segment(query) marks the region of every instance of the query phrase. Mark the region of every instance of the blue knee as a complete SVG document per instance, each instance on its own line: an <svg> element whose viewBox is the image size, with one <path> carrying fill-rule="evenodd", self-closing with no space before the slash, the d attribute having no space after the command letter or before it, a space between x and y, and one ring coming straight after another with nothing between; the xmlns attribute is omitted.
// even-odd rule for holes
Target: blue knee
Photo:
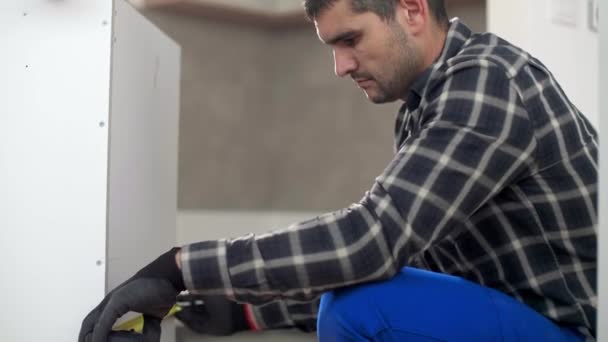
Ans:
<svg viewBox="0 0 608 342"><path fill-rule="evenodd" d="M378 320L370 319L373 311L372 307L374 284L368 284L335 290L324 294L321 299L318 316L317 325L317 330L319 337L319 341L367 341L384 328L377 324Z"/></svg>
<svg viewBox="0 0 608 342"><path fill-rule="evenodd" d="M582 341L581 337L563 330L546 318L518 301L499 292L470 282L460 278L411 268L406 268L393 278L384 282L364 284L332 291L322 295L319 311L317 326L320 342L333 341L451 341L492 341L496 340L511 341L521 340L540 341Z"/></svg>

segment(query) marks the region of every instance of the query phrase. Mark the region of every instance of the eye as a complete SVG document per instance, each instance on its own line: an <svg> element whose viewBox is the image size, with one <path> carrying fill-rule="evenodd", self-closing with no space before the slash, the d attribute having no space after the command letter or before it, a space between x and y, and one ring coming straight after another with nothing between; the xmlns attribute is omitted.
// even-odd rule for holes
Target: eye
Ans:
<svg viewBox="0 0 608 342"><path fill-rule="evenodd" d="M353 36L353 37L344 38L342 41L342 42L345 46L352 47L356 45L358 41L358 37L357 36Z"/></svg>
<svg viewBox="0 0 608 342"><path fill-rule="evenodd" d="M344 45L352 47L353 45L354 47L354 39L352 38L347 38L349 39L344 39L343 42Z"/></svg>

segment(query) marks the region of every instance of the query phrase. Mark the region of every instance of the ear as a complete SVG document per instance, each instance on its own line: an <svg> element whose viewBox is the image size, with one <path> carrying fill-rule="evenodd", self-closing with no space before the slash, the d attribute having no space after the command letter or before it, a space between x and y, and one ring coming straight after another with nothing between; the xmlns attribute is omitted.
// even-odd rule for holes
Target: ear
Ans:
<svg viewBox="0 0 608 342"><path fill-rule="evenodd" d="M410 34L417 35L424 31L430 22L430 15L427 0L399 0L396 6L396 19L400 21L402 25L405 25Z"/></svg>

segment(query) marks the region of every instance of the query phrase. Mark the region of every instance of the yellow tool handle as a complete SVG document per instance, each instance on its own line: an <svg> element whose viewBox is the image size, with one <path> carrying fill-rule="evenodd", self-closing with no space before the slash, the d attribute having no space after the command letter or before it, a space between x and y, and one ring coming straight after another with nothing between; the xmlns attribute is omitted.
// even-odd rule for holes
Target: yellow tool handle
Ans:
<svg viewBox="0 0 608 342"><path fill-rule="evenodd" d="M134 331L140 333L143 331L143 326L144 322L142 314L138 316L121 323L113 328L113 330L120 331ZM178 305L174 305L164 318L166 318L174 315L175 313L180 311L182 309Z"/></svg>

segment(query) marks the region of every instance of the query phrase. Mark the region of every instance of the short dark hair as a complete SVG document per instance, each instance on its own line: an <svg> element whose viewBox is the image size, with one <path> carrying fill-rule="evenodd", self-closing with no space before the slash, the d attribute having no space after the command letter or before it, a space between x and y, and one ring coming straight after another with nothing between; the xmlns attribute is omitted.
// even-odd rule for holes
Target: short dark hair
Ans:
<svg viewBox="0 0 608 342"><path fill-rule="evenodd" d="M369 11L374 13L384 20L390 20L394 19L395 13L395 7L399 0L347 0L351 1L351 5L354 12L359 13L367 12ZM313 21L320 13L333 5L338 0L304 0L303 4L308 18ZM428 3L429 9L436 22L443 27L448 25L448 18L444 0L426 0Z"/></svg>

